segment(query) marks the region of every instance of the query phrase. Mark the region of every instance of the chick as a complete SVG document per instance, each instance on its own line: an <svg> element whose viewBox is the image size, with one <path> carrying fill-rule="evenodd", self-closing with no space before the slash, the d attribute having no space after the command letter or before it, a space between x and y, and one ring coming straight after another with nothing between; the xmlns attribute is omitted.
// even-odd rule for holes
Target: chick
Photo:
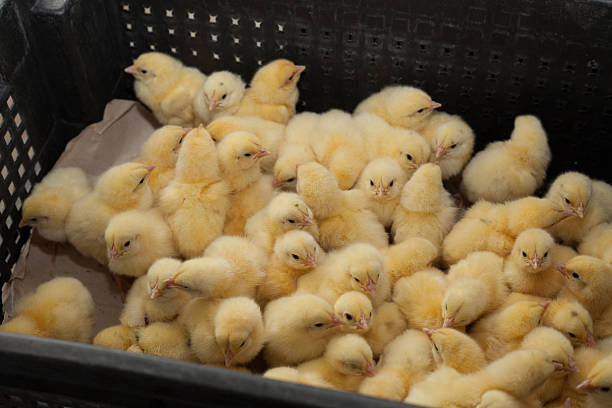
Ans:
<svg viewBox="0 0 612 408"><path fill-rule="evenodd" d="M356 188L361 190L367 195L367 208L377 215L379 221L386 227L391 227L393 213L399 202L401 190L406 181L406 176L397 162L389 157L372 160L363 170L357 182Z"/></svg>
<svg viewBox="0 0 612 408"><path fill-rule="evenodd" d="M547 307L542 319L542 325L553 328L564 334L569 341L575 346L595 346L595 342L593 334L593 322L589 313L579 302L566 298L554 299L551 304Z"/></svg>
<svg viewBox="0 0 612 408"><path fill-rule="evenodd" d="M562 395L559 401L571 400L570 407L584 407L588 406L586 401L590 393L577 387L586 381L589 374L594 367L601 361L605 359L607 350L600 349L599 347L581 347L576 349L574 353L575 357L575 363L577 370L569 373L566 385L563 390Z"/></svg>
<svg viewBox="0 0 612 408"><path fill-rule="evenodd" d="M126 351L132 346L137 345L138 341L136 334L132 328L124 325L115 325L102 330L93 339L92 344L99 346L122 350Z"/></svg>
<svg viewBox="0 0 612 408"><path fill-rule="evenodd" d="M335 303L342 294L351 291L360 291L370 298L374 307L379 305L389 297L390 291L390 283L384 271L382 257L379 251L371 245L363 243L355 243L328 255L320 267L298 279L298 291L317 294L331 304Z"/></svg>
<svg viewBox="0 0 612 408"><path fill-rule="evenodd" d="M591 229L589 233L584 238L578 248L578 253L585 255L590 255L601 259L609 263L612 263L612 223L603 223Z"/></svg>
<svg viewBox="0 0 612 408"><path fill-rule="evenodd" d="M140 155L137 161L147 165L155 165L149 177L148 183L155 198L160 190L167 186L174 177L174 170L178 157L178 153L188 129L174 125L168 125L160 128L153 132L142 146Z"/></svg>
<svg viewBox="0 0 612 408"><path fill-rule="evenodd" d="M156 322L144 327L137 329L139 350L146 354L189 362L196 362L198 361L190 347L190 339L184 329L176 322Z"/></svg>
<svg viewBox="0 0 612 408"><path fill-rule="evenodd" d="M274 246L272 257L269 262L266 269L265 279L257 291L257 299L259 304L263 306L268 302L277 298L293 294L297 288L297 279L304 274L316 267L322 251L315 239L307 232L300 230L294 230L286 233L278 238Z"/></svg>
<svg viewBox="0 0 612 408"><path fill-rule="evenodd" d="M109 268L113 273L136 277L144 275L152 264L159 258L167 257L174 258L179 256L173 238L172 232L159 209L151 209L147 210L133 210L120 213L111 218L105 231L105 237Z"/></svg>
<svg viewBox="0 0 612 408"><path fill-rule="evenodd" d="M483 349L488 360L494 360L499 358L511 351L515 350L519 347L524 336L539 325L543 314L550 301L541 302L529 301L520 301L503 308L502 308L478 320L470 330L470 334L478 343Z"/></svg>
<svg viewBox="0 0 612 408"><path fill-rule="evenodd" d="M297 186L297 170L299 166L316 160L314 153L309 145L298 144L294 145L285 144L282 149L277 160L274 165L273 172L273 187L289 191L295 191Z"/></svg>
<svg viewBox="0 0 612 408"><path fill-rule="evenodd" d="M318 241L318 228L314 220L313 212L296 193L280 193L271 200L265 208L259 211L247 220L244 229L245 235L268 254L272 252L275 241L278 237L287 232L297 229L303 230L311 234Z"/></svg>
<svg viewBox="0 0 612 408"><path fill-rule="evenodd" d="M585 392L589 395L585 398L586 402L586 407L593 408L598 408L609 407L612 403L612 397L610 391L612 384L612 355L608 355L595 364L592 369L588 372L586 380L579 384L576 388L581 392Z"/></svg>
<svg viewBox="0 0 612 408"><path fill-rule="evenodd" d="M296 65L287 59L277 59L261 67L254 75L235 115L240 116L256 116L263 119L280 123L285 125L295 113L295 108L299 95L297 84L303 71L307 68L302 65Z"/></svg>
<svg viewBox="0 0 612 408"><path fill-rule="evenodd" d="M298 372L303 373L313 373L321 377L325 381L331 384L333 388L348 391L357 391L365 376L370 377L374 376L374 363L371 349L365 340L361 337L355 334L345 334L347 335L337 336L328 343L324 355L320 358L300 364L297 368Z"/></svg>
<svg viewBox="0 0 612 408"><path fill-rule="evenodd" d="M535 397L543 404L554 400L560 397L569 373L573 372L577 369L573 360L574 354L574 350L570 342L558 331L548 327L538 327L531 331L523 340L521 344L521 349L533 349L540 350L547 353L555 366L555 371L547 381L535 391Z"/></svg>
<svg viewBox="0 0 612 408"><path fill-rule="evenodd" d="M494 202L502 202L527 196L533 194L542 183L546 175L546 170L551 159L551 154L545 130L537 117L529 115L516 116L513 134L508 141L491 143L482 151L475 155L463 171L462 188L467 198L472 202L482 199Z"/></svg>
<svg viewBox="0 0 612 408"><path fill-rule="evenodd" d="M273 196L273 188L269 176L262 177L260 166L260 159L270 154L269 150L262 146L258 138L250 132L238 131L230 134L220 142L217 149L219 164L223 175L230 185L232 193L231 198L232 203L227 213L224 234L229 235L238 235L242 234L247 219L267 205Z"/></svg>
<svg viewBox="0 0 612 408"><path fill-rule="evenodd" d="M378 358L387 344L388 344L408 328L407 322L398 305L393 302L384 302L375 308L374 313L370 320L371 329L366 333L363 336L371 347L374 357Z"/></svg>
<svg viewBox="0 0 612 408"><path fill-rule="evenodd" d="M494 389L485 392L482 396L479 403L474 408L539 408L541 405L538 400L530 404L525 401L521 400L506 392Z"/></svg>
<svg viewBox="0 0 612 408"><path fill-rule="evenodd" d="M359 386L358 392L361 394L373 397L398 401L402 401L406 396L407 393L402 380L398 375L395 370L389 369L384 370L376 370L375 376L364 379Z"/></svg>
<svg viewBox="0 0 612 408"><path fill-rule="evenodd" d="M193 106L194 112L201 122L205 124L215 119L225 116L231 115L237 111L245 92L246 85L240 76L229 71L217 71L209 75L204 82L202 86L196 94L193 100Z"/></svg>
<svg viewBox="0 0 612 408"><path fill-rule="evenodd" d="M186 258L200 256L209 244L222 233L228 209L230 205L230 185L222 179L218 164L216 148L208 133L202 128L197 128L190 131L183 141L176 166L175 177L169 185L161 191L158 204L171 228L178 249L181 255Z"/></svg>
<svg viewBox="0 0 612 408"><path fill-rule="evenodd" d="M559 259L559 255L565 255L563 249L554 243L554 239L545 231L541 229L529 229L522 232L516 239L511 253L504 262L504 273L508 286L512 291L539 296L553 298L560 290L564 283L563 278L555 268L555 264L564 262L569 259L565 256ZM573 257L572 250L568 248L569 258Z"/></svg>
<svg viewBox="0 0 612 408"><path fill-rule="evenodd" d="M446 276L440 271L434 268L429 268L418 272L410 276L399 279L396 283L393 290L393 302L397 304L406 319L408 323L409 327L419 329L428 328L438 328L442 326L444 321L442 314L442 303L447 286Z"/></svg>
<svg viewBox="0 0 612 408"><path fill-rule="evenodd" d="M92 192L84 196L74 203L67 217L65 226L67 239L81 254L91 257L101 264L107 264L107 254L104 233L111 218L120 212L135 209L149 209L154 201L148 184L147 179L153 167L131 162L110 168L100 176Z"/></svg>
<svg viewBox="0 0 612 408"><path fill-rule="evenodd" d="M178 60L168 55L157 52L149 52L140 55L131 66L125 68L125 72L134 75L134 92L139 99L152 110L157 120L163 125L168 124L187 126L197 125L201 122L194 113L193 104L194 97L206 80L206 76L195 68L185 66Z"/></svg>
<svg viewBox="0 0 612 408"><path fill-rule="evenodd" d="M94 319L94 303L91 295L88 290L79 280L68 277L62 277L53 279L38 286L34 292L27 295L20 299L15 308L16 316L0 325L0 331L19 334L46 337L81 342L91 342Z"/></svg>
<svg viewBox="0 0 612 408"><path fill-rule="evenodd" d="M388 238L383 226L377 219L376 215L367 209L367 203L364 196L359 191L342 191L332 174L320 164L312 162L298 167L298 175L297 192L312 211L319 226L319 244L327 251L343 247L354 242L367 242L378 248L385 248L388 244Z"/></svg>
<svg viewBox="0 0 612 408"><path fill-rule="evenodd" d="M74 167L54 169L46 175L41 182L35 185L29 197L25 199L22 209L22 219L19 224L20 228L27 226L34 227L44 239L57 243L66 242L67 238L65 227L67 217L74 203L90 192L89 184L86 176L81 169Z"/></svg>
<svg viewBox="0 0 612 408"><path fill-rule="evenodd" d="M599 224L612 221L612 187L604 182L592 180L583 174L575 172L567 172L557 177L547 192L546 197L556 203L560 208L562 213L566 218L551 228L552 235L570 245L576 246L581 242L591 229Z"/></svg>
<svg viewBox="0 0 612 408"><path fill-rule="evenodd" d="M306 373L300 373L297 369L290 367L276 367L267 370L262 376L265 378L281 381L297 383L326 388L332 388L332 385L325 381L319 375L310 372Z"/></svg>
<svg viewBox="0 0 612 408"><path fill-rule="evenodd" d="M375 114L383 119L391 125L419 131L426 127L433 111L442 105L432 100L430 96L423 91L417 88L406 86L389 86L363 100L356 108L354 114L369 113Z"/></svg>
<svg viewBox="0 0 612 408"><path fill-rule="evenodd" d="M279 298L268 303L264 311L264 318L266 345L263 352L265 359L270 367L293 365L316 358L322 355L328 342L337 332L337 327L343 325L343 320L336 316L331 305L320 297L310 294L296 294L291 296Z"/></svg>
<svg viewBox="0 0 612 408"><path fill-rule="evenodd" d="M244 297L234 297L228 299L209 301L202 298L195 298L186 305L179 316L178 321L189 334L190 342L192 351L202 363L211 364L224 363L226 367L238 364L245 364L254 359L264 345L264 329L261 311L258 305L251 299Z"/></svg>
<svg viewBox="0 0 612 408"><path fill-rule="evenodd" d="M191 295L182 291L167 288L165 281L174 275L181 265L181 261L171 258L162 258L155 261L148 270L146 275L135 280L127 296L126 303L120 316L121 324L127 327L139 327L151 323L161 321L170 321L175 319L184 305L191 299Z"/></svg>
<svg viewBox="0 0 612 408"><path fill-rule="evenodd" d="M344 324L341 331L363 334L370 330L373 311L373 307L369 298L363 293L356 291L349 291L340 296L334 304L334 310L337 317L343 320Z"/></svg>
<svg viewBox="0 0 612 408"><path fill-rule="evenodd" d="M429 163L420 167L402 189L400 202L393 215L393 224L391 230L395 243L399 243L409 238L418 237L427 239L438 248L441 246L444 236L449 232L456 220L457 210L450 195L444 188L442 184L442 175L440 167Z"/></svg>
<svg viewBox="0 0 612 408"><path fill-rule="evenodd" d="M384 260L385 270L392 284L395 284L400 278L410 276L416 272L430 267L433 262L438 256L439 252L438 248L427 239L416 237L406 239L400 243L392 245L381 251Z"/></svg>
<svg viewBox="0 0 612 408"><path fill-rule="evenodd" d="M432 344L432 354L438 367L445 366L450 367L464 374L475 372L485 367L487 363L484 352L477 342L467 335L457 330L450 328L443 328L435 329L424 328L423 330L428 336Z"/></svg>
<svg viewBox="0 0 612 408"><path fill-rule="evenodd" d="M442 304L442 315L444 319L444 327L463 327L475 321L481 316L494 310L502 304L508 294L508 290L505 284L503 273L503 259L492 252L473 252L463 260L451 266L448 273L448 286Z"/></svg>

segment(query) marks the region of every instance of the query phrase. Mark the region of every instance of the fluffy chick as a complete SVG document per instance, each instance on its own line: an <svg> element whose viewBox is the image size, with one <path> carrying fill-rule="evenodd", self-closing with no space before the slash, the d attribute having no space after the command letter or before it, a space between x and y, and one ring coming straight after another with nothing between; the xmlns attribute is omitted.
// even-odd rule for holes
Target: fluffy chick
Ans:
<svg viewBox="0 0 612 408"><path fill-rule="evenodd" d="M280 193L271 200L265 208L259 211L247 220L244 229L245 235L268 254L272 252L276 239L284 233L297 229L303 230L309 233L318 241L318 228L314 220L313 212L296 193Z"/></svg>
<svg viewBox="0 0 612 408"><path fill-rule="evenodd" d="M343 321L335 316L332 306L320 297L310 294L296 294L291 296L279 298L268 303L264 311L264 318L266 345L264 349L264 356L269 367L273 367L298 364L305 361L316 358L322 355L328 342L337 332L337 327L343 324Z"/></svg>
<svg viewBox="0 0 612 408"><path fill-rule="evenodd" d="M196 116L193 108L193 99L206 80L206 76L195 68L185 66L178 60L166 54L154 52L140 54L131 66L125 68L125 72L134 75L134 92L139 99L152 110L158 121L162 124L171 124L183 126L199 125L200 121Z"/></svg>
<svg viewBox="0 0 612 408"><path fill-rule="evenodd" d="M355 291L349 291L340 296L334 305L334 310L337 317L343 320L344 325L341 327L342 331L362 334L369 331L373 310L372 304L369 298L363 293Z"/></svg>
<svg viewBox="0 0 612 408"><path fill-rule="evenodd" d="M475 372L485 367L487 363L484 352L477 342L467 335L457 330L450 328L445 328L433 329L425 328L423 330L428 336L432 344L432 354L438 367L445 366L450 367L464 374Z"/></svg>
<svg viewBox="0 0 612 408"><path fill-rule="evenodd" d="M266 271L265 278L262 284L258 287L257 296L258 303L263 306L268 302L277 298L290 295L296 291L297 287L297 279L317 266L322 250L314 238L307 232L300 230L294 230L286 233L278 238L275 244L272 256L267 266Z"/></svg>
<svg viewBox="0 0 612 408"><path fill-rule="evenodd" d="M307 362L301 364L296 368L301 374L309 373L313 373L319 376L329 383L335 388L347 391L356 391L364 378L374 376L374 363L371 349L365 340L361 337L355 334L348 334L337 336L328 343L323 357Z"/></svg>
<svg viewBox="0 0 612 408"><path fill-rule="evenodd" d="M442 315L444 319L444 327L463 327L475 321L481 316L494 310L502 304L508 294L503 275L503 259L492 252L475 252L470 254L463 260L451 266L448 273L448 286L442 304Z"/></svg>
<svg viewBox="0 0 612 408"><path fill-rule="evenodd" d="M227 211L230 206L230 185L222 179L218 164L216 149L214 143L204 128L197 128L190 131L183 141L176 166L175 177L169 185L161 191L159 199L159 206L172 230L177 247L181 255L186 258L200 256L208 245L222 233L226 218Z"/></svg>
<svg viewBox="0 0 612 408"><path fill-rule="evenodd" d="M273 188L269 176L262 177L260 165L260 159L270 154L269 150L262 145L257 137L250 132L238 131L230 134L220 142L217 149L220 167L223 175L230 185L232 193L231 198L232 204L227 213L224 234L231 235L238 235L242 234L247 219L267 205L273 195Z"/></svg>
<svg viewBox="0 0 612 408"><path fill-rule="evenodd" d="M90 192L90 188L87 178L81 169L74 167L54 169L46 175L41 182L35 185L29 197L25 199L22 209L22 219L18 227L29 226L36 229L43 238L50 241L62 243L67 241L65 226L67 217L74 203Z"/></svg>
<svg viewBox="0 0 612 408"><path fill-rule="evenodd" d="M542 183L546 174L546 170L551 159L551 154L545 130L537 117L529 115L516 116L513 134L508 141L491 143L482 151L475 155L465 168L462 180L462 189L471 202L483 199L494 202L502 202L527 196L533 194Z"/></svg>
<svg viewBox="0 0 612 408"><path fill-rule="evenodd" d="M327 251L343 247L353 242L367 242L378 248L385 248L388 244L388 238L383 226L377 219L376 215L367 209L367 202L360 191L341 191L333 175L320 164L312 162L298 167L297 192L312 211L319 225L319 244Z"/></svg>
<svg viewBox="0 0 612 408"><path fill-rule="evenodd" d="M385 346L408 328L407 322L398 305L393 302L384 302L375 308L374 313L370 320L371 329L363 335L370 346L375 357L378 358L384 350Z"/></svg>
<svg viewBox="0 0 612 408"><path fill-rule="evenodd" d="M313 373L300 373L296 368L288 367L276 367L267 370L263 375L264 378L288 382L298 383L306 385L328 388L332 388L332 385L322 379L320 376Z"/></svg>
<svg viewBox="0 0 612 408"><path fill-rule="evenodd" d="M442 182L442 173L440 167L434 164L428 163L421 166L414 174L402 189L400 202L393 215L393 224L391 230L395 243L399 243L409 238L418 237L427 239L439 249L445 236L449 232L456 220L458 210L455 206L450 195L444 188Z"/></svg>
<svg viewBox="0 0 612 408"><path fill-rule="evenodd" d="M201 122L206 124L212 120L225 116L231 115L237 111L245 92L246 85L240 76L229 71L217 71L209 75L204 82L202 86L196 94L193 101L193 107L195 115L199 118Z"/></svg>
<svg viewBox="0 0 612 408"><path fill-rule="evenodd" d="M74 203L66 220L65 228L68 241L82 254L93 258L101 264L107 264L106 243L104 237L104 233L111 218L120 212L135 209L146 209L151 207L153 199L147 180L153 167L131 162L110 168L100 176L92 192L84 196Z"/></svg>
<svg viewBox="0 0 612 408"><path fill-rule="evenodd" d="M560 291L564 283L563 278L555 268L556 264L569 260L564 255L565 250L556 244L552 236L542 229L528 229L520 234L516 239L511 253L504 262L504 274L508 285L511 291L552 298ZM568 247L569 258L573 257L572 250ZM563 259L559 259L561 254Z"/></svg>
<svg viewBox="0 0 612 408"><path fill-rule="evenodd" d="M397 304L406 319L408 323L409 327L420 329L427 328L438 328L443 325L442 304L447 286L446 275L433 267L417 272L410 276L399 279L396 283L393 290L393 302Z"/></svg>
<svg viewBox="0 0 612 408"><path fill-rule="evenodd" d="M484 392L479 402L474 408L539 408L541 405L537 400L535 405L526 403L525 401L521 400L506 392L498 390L491 390Z"/></svg>
<svg viewBox="0 0 612 408"><path fill-rule="evenodd" d="M254 75L235 115L240 116L255 116L282 124L286 124L295 113L295 108L299 95L297 84L303 71L307 68L302 65L296 65L287 59L277 59L261 67Z"/></svg>
<svg viewBox="0 0 612 408"><path fill-rule="evenodd" d="M610 390L612 386L612 355L608 355L596 363L588 373L586 379L576 387L581 392L589 394L585 397L586 407L591 408L600 408L609 407L612 403L612 397L610 393Z"/></svg>
<svg viewBox="0 0 612 408"><path fill-rule="evenodd" d="M584 174L573 172L567 172L557 177L547 192L546 197L557 204L565 218L550 229L552 235L570 245L577 246L592 228L599 224L612 221L612 186L600 181L592 180Z"/></svg>
<svg viewBox="0 0 612 408"><path fill-rule="evenodd" d="M190 339L184 329L176 322L156 322L146 326L136 329L138 336L138 346L141 351L146 354L167 358L190 362L196 362L198 361L190 347Z"/></svg>
<svg viewBox="0 0 612 408"><path fill-rule="evenodd" d="M577 301L567 298L560 298L552 301L552 303L547 307L542 319L542 325L553 328L564 334L569 341L575 346L595 346L595 342L593 334L593 321L588 311Z"/></svg>
<svg viewBox="0 0 612 408"><path fill-rule="evenodd" d="M393 214L399 202L401 190L406 181L406 176L397 162L389 157L372 160L363 170L357 182L356 188L362 190L366 195L368 203L367 208L377 215L380 222L386 227L391 226Z"/></svg>
<svg viewBox="0 0 612 408"><path fill-rule="evenodd" d="M438 256L439 252L438 248L427 239L416 237L406 239L400 243L392 245L381 251L384 260L385 270L392 284L395 284L400 278L410 276L416 272L430 267L432 263Z"/></svg>
<svg viewBox="0 0 612 408"><path fill-rule="evenodd" d="M133 210L120 213L111 218L105 231L105 237L109 268L113 273L136 277L142 276L157 259L165 257L178 257L179 255L174 242L172 232L159 209L150 209L148 210Z"/></svg>
<svg viewBox="0 0 612 408"><path fill-rule="evenodd" d="M585 255L590 255L601 259L609 263L612 263L612 223L603 223L591 229L589 233L584 238L578 248L578 253Z"/></svg>
<svg viewBox="0 0 612 408"><path fill-rule="evenodd" d="M132 328L124 325L116 325L104 329L97 334L93 339L92 344L103 347L111 348L125 351L132 346L137 345L138 341L136 334Z"/></svg>
<svg viewBox="0 0 612 408"><path fill-rule="evenodd" d="M0 325L0 331L19 334L45 337L82 342L91 342L94 319L94 303L91 295L85 286L77 279L66 277L52 279L38 286L34 292L23 297L16 305L15 310L17 314L11 319Z"/></svg>

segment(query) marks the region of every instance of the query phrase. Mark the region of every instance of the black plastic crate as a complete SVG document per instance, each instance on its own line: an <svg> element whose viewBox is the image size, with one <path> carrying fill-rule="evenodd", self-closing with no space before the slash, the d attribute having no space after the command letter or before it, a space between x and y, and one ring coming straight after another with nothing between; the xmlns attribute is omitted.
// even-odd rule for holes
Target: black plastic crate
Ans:
<svg viewBox="0 0 612 408"><path fill-rule="evenodd" d="M169 53L207 73L224 68L240 73L247 81L258 66L274 58L286 57L308 67L300 82L300 110L323 111L333 107L352 110L361 99L389 84L418 85L444 104L443 111L461 114L477 133L476 150L493 140L508 138L516 114L531 113L540 116L548 133L553 156L548 180L565 170L579 170L595 178L611 181L609 158L612 147L612 2L604 0L417 0L408 1L338 0L284 1L248 0L0 0L0 284L6 281L29 232L18 228L21 206L33 186L49 170L69 140L87 124L100 120L105 104L114 97L133 98L132 79L121 71L141 52L155 50ZM17 407L200 406L404 406L351 394L275 382L218 369L57 341L0 334L0 405Z"/></svg>

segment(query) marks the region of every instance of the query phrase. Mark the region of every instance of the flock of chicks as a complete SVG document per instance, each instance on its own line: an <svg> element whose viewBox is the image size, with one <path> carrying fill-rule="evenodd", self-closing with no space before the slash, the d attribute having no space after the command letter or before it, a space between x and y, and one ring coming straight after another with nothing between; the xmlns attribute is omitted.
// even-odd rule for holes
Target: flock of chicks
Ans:
<svg viewBox="0 0 612 408"><path fill-rule="evenodd" d="M46 240L71 243L79 252L108 266L112 274L135 277L118 324L96 334L93 344L193 362L217 365L250 372L245 366L261 355L268 367L263 377L351 391L428 406L496 408L553 406L598 407L612 406L612 187L574 171L558 176L543 199L531 196L543 182L551 155L545 131L536 116L518 116L510 140L492 143L471 159L475 134L461 118L434 110L441 106L418 88L391 86L363 100L352 114L335 109L322 114L306 112L295 115L298 81L304 67L279 59L260 68L247 89L239 76L225 71L207 76L162 53L146 53L125 70L135 76L135 92L164 126L152 133L136 160L108 169L91 189L81 169L55 169L38 184L23 205L23 225L33 226ZM18 303L16 317L0 326L0 330L87 342L91 340L93 301L87 289L74 278L55 278ZM466 199L475 204L461 208Z"/></svg>

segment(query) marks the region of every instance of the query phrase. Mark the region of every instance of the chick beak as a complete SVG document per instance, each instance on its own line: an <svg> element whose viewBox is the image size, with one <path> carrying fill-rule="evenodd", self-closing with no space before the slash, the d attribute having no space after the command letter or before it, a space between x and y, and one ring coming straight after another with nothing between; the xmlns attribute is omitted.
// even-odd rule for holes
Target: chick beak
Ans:
<svg viewBox="0 0 612 408"><path fill-rule="evenodd" d="M434 101L431 101L430 106L431 109L434 110L438 108L442 107L442 104L439 103Z"/></svg>
<svg viewBox="0 0 612 408"><path fill-rule="evenodd" d="M230 348L229 343L226 347L224 355L225 355L225 366L230 368L233 357L233 354Z"/></svg>
<svg viewBox="0 0 612 408"><path fill-rule="evenodd" d="M573 213L581 219L584 218L584 207L582 203L578 205L580 206L573 209Z"/></svg>
<svg viewBox="0 0 612 408"><path fill-rule="evenodd" d="M127 67L123 70L127 73L136 76L138 72L138 71L135 65L132 65Z"/></svg>
<svg viewBox="0 0 612 408"><path fill-rule="evenodd" d="M545 311L549 305L550 305L552 301L551 300L547 300L545 301L544 301L540 303L539 302L539 306L543 307Z"/></svg>
<svg viewBox="0 0 612 408"><path fill-rule="evenodd" d="M182 288L182 286L178 285L175 281L175 279L178 277L176 276L172 276L163 281L167 288Z"/></svg>
<svg viewBox="0 0 612 408"><path fill-rule="evenodd" d="M209 100L209 111L213 111L218 105L218 102L215 97L215 93L214 90L211 97Z"/></svg>
<svg viewBox="0 0 612 408"><path fill-rule="evenodd" d="M575 362L572 358L568 358L568 363L566 367L565 366L566 371L571 372L579 372L579 370Z"/></svg>
<svg viewBox="0 0 612 408"><path fill-rule="evenodd" d="M455 320L455 318L453 317L447 317L444 319L443 328L452 328L454 324Z"/></svg>
<svg viewBox="0 0 612 408"><path fill-rule="evenodd" d="M427 328L423 328L423 333L424 331L431 340L432 337L435 332L435 330Z"/></svg>
<svg viewBox="0 0 612 408"><path fill-rule="evenodd" d="M19 223L18 226L18 228L21 228L26 227L31 225L26 221L22 219Z"/></svg>
<svg viewBox="0 0 612 408"><path fill-rule="evenodd" d="M375 195L378 196L382 196L386 194L387 192L385 188L381 184L377 186L375 190Z"/></svg>
<svg viewBox="0 0 612 408"><path fill-rule="evenodd" d="M367 330L369 326L368 327L368 322L365 316L362 316L360 320L359 321L358 326L360 329Z"/></svg>
<svg viewBox="0 0 612 408"><path fill-rule="evenodd" d="M296 68L296 75L300 75L304 70L305 72L306 66L302 65L301 65L297 65Z"/></svg>
<svg viewBox="0 0 612 408"><path fill-rule="evenodd" d="M577 386L576 389L585 392L592 392L596 390L596 387L593 386L591 382L593 381L590 379L588 379L584 381Z"/></svg>
<svg viewBox="0 0 612 408"><path fill-rule="evenodd" d="M441 145L439 146L438 146L435 157L436 161L436 162L446 153L447 149L445 146Z"/></svg>
<svg viewBox="0 0 612 408"><path fill-rule="evenodd" d="M110 260L113 261L119 258L120 256L120 252L115 249L115 247L114 246L111 250L110 255Z"/></svg>
<svg viewBox="0 0 612 408"><path fill-rule="evenodd" d="M364 372L364 375L368 377L374 377L375 375L374 367L373 363L368 362L366 366L366 368Z"/></svg>
<svg viewBox="0 0 612 408"><path fill-rule="evenodd" d="M314 223L313 219L308 215L306 214L302 214L302 219L299 225L300 228L304 228L313 225Z"/></svg>
<svg viewBox="0 0 612 408"><path fill-rule="evenodd" d="M335 315L331 315L331 319L332 321L330 325L330 328L336 327L344 325L344 321L339 317Z"/></svg>
<svg viewBox="0 0 612 408"><path fill-rule="evenodd" d="M560 264L556 266L556 268L565 278L569 278L569 276L570 276L565 264Z"/></svg>
<svg viewBox="0 0 612 408"><path fill-rule="evenodd" d="M533 269L537 269L541 265L542 261L536 254L533 259L530 262L531 265Z"/></svg>
<svg viewBox="0 0 612 408"><path fill-rule="evenodd" d="M150 297L151 299L155 299L161 296L162 296L163 292L156 286L152 288Z"/></svg>
<svg viewBox="0 0 612 408"><path fill-rule="evenodd" d="M183 131L186 133L190 132L193 128L191 127L183 127Z"/></svg>
<svg viewBox="0 0 612 408"><path fill-rule="evenodd" d="M269 150L262 146L258 146L259 148L258 152L253 156L257 159L270 155L270 150Z"/></svg>
<svg viewBox="0 0 612 408"><path fill-rule="evenodd" d="M275 175L273 178L273 184L272 182L273 188L277 188L281 187L286 183L282 181L280 181Z"/></svg>
<svg viewBox="0 0 612 408"><path fill-rule="evenodd" d="M586 345L592 347L596 347L597 343L596 345L595 339L592 333L588 330L586 330Z"/></svg>
<svg viewBox="0 0 612 408"><path fill-rule="evenodd" d="M143 166L147 171L149 175L153 170L154 170L156 166L154 165L145 165L147 166Z"/></svg>
<svg viewBox="0 0 612 408"><path fill-rule="evenodd" d="M376 294L376 283L374 282L369 278L368 277L368 282L366 286L366 289L370 294L373 298Z"/></svg>
<svg viewBox="0 0 612 408"><path fill-rule="evenodd" d="M312 254L308 253L305 260L304 265L312 268L316 267L316 262Z"/></svg>

